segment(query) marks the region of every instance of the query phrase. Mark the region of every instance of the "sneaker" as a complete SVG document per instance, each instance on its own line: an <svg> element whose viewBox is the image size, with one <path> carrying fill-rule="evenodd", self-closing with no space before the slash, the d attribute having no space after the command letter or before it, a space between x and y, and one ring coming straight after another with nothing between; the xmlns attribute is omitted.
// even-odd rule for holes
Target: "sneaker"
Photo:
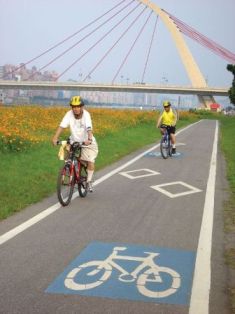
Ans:
<svg viewBox="0 0 235 314"><path fill-rule="evenodd" d="M176 148L172 148L172 154L176 154Z"/></svg>
<svg viewBox="0 0 235 314"><path fill-rule="evenodd" d="M93 192L93 188L92 183L90 180L88 183L87 181L87 188L89 192Z"/></svg>

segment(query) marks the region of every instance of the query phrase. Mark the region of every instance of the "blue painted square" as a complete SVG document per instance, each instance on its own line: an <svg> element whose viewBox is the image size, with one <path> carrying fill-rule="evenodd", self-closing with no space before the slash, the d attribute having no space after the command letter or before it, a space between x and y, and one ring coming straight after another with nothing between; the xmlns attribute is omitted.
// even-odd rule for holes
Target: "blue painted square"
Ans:
<svg viewBox="0 0 235 314"><path fill-rule="evenodd" d="M161 157L161 153L160 152L152 151L153 152L149 152L144 155L146 157Z"/></svg>
<svg viewBox="0 0 235 314"><path fill-rule="evenodd" d="M147 153L143 156L148 157L155 157L162 158L161 152L154 151L152 152ZM182 154L184 153L180 152L177 151L176 153L171 156L171 158L180 158L184 155Z"/></svg>
<svg viewBox="0 0 235 314"><path fill-rule="evenodd" d="M45 291L49 293L76 294L90 296L96 296L120 299L136 300L148 302L178 304L189 304L195 260L195 253L191 251L187 251L165 248L118 243L113 243L91 242L80 254L55 280Z"/></svg>

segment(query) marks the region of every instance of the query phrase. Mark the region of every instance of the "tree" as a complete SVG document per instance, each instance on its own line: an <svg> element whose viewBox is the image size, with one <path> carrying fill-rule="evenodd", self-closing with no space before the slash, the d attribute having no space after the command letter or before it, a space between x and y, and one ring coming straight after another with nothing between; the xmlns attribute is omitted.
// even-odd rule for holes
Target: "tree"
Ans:
<svg viewBox="0 0 235 314"><path fill-rule="evenodd" d="M229 90L228 92L229 94L230 101L234 106L235 104L235 65L231 64L228 64L227 66L227 70L231 72L233 74L234 78L232 82L232 86Z"/></svg>

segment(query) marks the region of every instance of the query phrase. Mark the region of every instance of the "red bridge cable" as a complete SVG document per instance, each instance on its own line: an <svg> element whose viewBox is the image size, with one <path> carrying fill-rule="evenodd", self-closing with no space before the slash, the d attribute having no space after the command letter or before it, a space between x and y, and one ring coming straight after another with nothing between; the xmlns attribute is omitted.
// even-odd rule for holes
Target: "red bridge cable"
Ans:
<svg viewBox="0 0 235 314"><path fill-rule="evenodd" d="M154 11L151 11L144 24L140 30L137 36L129 50L127 54L119 68L112 81L112 85L113 84L116 78L120 72L120 71L125 63L130 54L136 43L143 31L150 17L153 12Z"/></svg>
<svg viewBox="0 0 235 314"><path fill-rule="evenodd" d="M47 53L51 51L59 46L73 37L87 28L91 25L93 24L112 11L126 1L127 0L122 0L122 1L109 10L83 27L71 35L67 37L61 41L45 51L33 58L28 61L15 69L15 70L12 71L7 73L6 75L11 74L15 72L26 65L27 65L31 63Z"/></svg>
<svg viewBox="0 0 235 314"><path fill-rule="evenodd" d="M107 23L113 18L118 15L118 14L124 10L134 2L136 0L133 0L130 2L117 12L114 14L109 18L105 21L90 32L81 39L58 55L45 65L38 70L40 71L47 67L53 63L68 52L72 49L80 44L80 43L91 35L100 28ZM36 74L32 74L29 78L33 77ZM58 79L61 75L56 78Z"/></svg>
<svg viewBox="0 0 235 314"><path fill-rule="evenodd" d="M154 27L151 39L149 48L145 64L144 70L142 76L141 83L145 82L144 81L144 78L146 71L147 66L149 59L150 54L153 42L154 37L156 30L157 23L158 21L158 16L159 18L158 14L157 16Z"/></svg>
<svg viewBox="0 0 235 314"><path fill-rule="evenodd" d="M127 33L140 17L143 13L145 11L145 7L139 14L130 24L124 31L111 47L109 48L103 56L98 62L87 75L84 79L83 82L87 80L87 79L97 68L103 61L112 50L117 44Z"/></svg>
<svg viewBox="0 0 235 314"><path fill-rule="evenodd" d="M107 32L87 50L77 59L68 67L56 78L58 79L63 75L79 61L98 44L109 34L119 25L124 21L127 17L128 16L135 10L137 10L135 9L141 5L139 2L128 14L127 14L116 24Z"/></svg>
<svg viewBox="0 0 235 314"><path fill-rule="evenodd" d="M174 22L180 31L186 35L212 51L223 58L230 62L235 63L235 54L203 35L177 18L165 11L170 17Z"/></svg>
<svg viewBox="0 0 235 314"><path fill-rule="evenodd" d="M235 55L229 51L218 44L214 42L198 32L193 30L186 26L182 25L180 25L180 22L175 22L182 33L183 33L187 36L196 41L205 47L209 49L216 54L229 61L232 61L234 64L235 56Z"/></svg>

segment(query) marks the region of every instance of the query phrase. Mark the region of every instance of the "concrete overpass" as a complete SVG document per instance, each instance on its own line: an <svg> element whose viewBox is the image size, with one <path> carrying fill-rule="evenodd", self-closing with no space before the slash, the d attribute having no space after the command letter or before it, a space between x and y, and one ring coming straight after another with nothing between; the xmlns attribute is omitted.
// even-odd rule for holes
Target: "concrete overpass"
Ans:
<svg viewBox="0 0 235 314"><path fill-rule="evenodd" d="M57 90L90 91L115 92L145 93L175 94L185 94L203 96L228 96L229 87L203 87L181 86L160 85L144 84L116 84L94 83L65 82L27 81L14 81L0 80L0 90L8 89L35 90Z"/></svg>

